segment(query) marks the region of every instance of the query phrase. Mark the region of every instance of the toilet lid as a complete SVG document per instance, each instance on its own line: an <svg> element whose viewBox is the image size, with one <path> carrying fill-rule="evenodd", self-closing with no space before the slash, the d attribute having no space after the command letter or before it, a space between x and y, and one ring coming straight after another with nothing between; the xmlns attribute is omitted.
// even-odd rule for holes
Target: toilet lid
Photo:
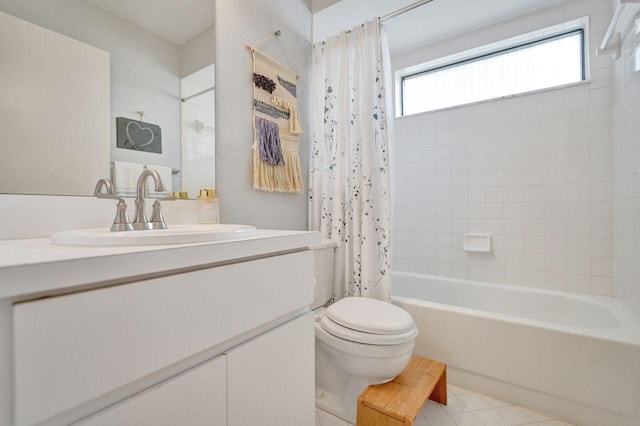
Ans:
<svg viewBox="0 0 640 426"><path fill-rule="evenodd" d="M415 326L413 319L409 313L393 304L373 299L361 297L348 297L338 301L327 308L326 314L333 322L353 330L374 334L389 335L401 334L410 332Z"/></svg>
<svg viewBox="0 0 640 426"><path fill-rule="evenodd" d="M377 334L358 331L348 328L336 323L325 315L320 321L322 329L336 337L349 341L354 342L375 345L396 345L408 342L414 340L418 333L417 326L414 325L410 331L398 334Z"/></svg>

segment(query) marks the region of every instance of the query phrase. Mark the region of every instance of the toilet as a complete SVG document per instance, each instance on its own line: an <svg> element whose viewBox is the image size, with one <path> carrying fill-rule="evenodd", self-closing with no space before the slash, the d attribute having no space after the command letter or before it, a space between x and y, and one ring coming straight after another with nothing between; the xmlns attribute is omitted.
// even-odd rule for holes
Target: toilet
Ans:
<svg viewBox="0 0 640 426"><path fill-rule="evenodd" d="M335 242L324 239L321 244L310 247L314 252L314 268L315 286L314 301L312 305L315 321L315 352L316 406L354 424L356 423L357 400L362 391L369 385L384 383L393 379L405 369L411 358L418 330L410 314L404 310L392 304L368 298L348 297L340 300L326 308L322 306L328 302L333 290L334 273L333 275Z"/></svg>

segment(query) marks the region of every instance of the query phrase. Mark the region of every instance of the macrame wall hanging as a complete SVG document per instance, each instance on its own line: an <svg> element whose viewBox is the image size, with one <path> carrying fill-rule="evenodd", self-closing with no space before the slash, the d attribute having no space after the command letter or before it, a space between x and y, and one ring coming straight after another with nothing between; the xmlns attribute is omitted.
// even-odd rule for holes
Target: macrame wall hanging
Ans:
<svg viewBox="0 0 640 426"><path fill-rule="evenodd" d="M303 188L298 147L298 136L302 133L297 106L297 73L289 69L272 58L250 46L253 58L254 108L253 121L254 133L253 156L253 186L255 190L272 192L301 193Z"/></svg>

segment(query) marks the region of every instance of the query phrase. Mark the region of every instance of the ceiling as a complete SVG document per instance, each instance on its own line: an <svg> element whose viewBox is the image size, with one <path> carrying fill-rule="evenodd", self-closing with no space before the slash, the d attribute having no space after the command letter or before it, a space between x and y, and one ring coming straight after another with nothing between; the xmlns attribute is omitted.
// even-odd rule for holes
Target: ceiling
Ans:
<svg viewBox="0 0 640 426"><path fill-rule="evenodd" d="M123 18L177 45L181 45L214 24L214 0L98 0L86 0L99 7Z"/></svg>
<svg viewBox="0 0 640 426"><path fill-rule="evenodd" d="M402 53L431 43L480 28L524 14L568 1L566 0L437 0L386 21L389 47L392 54ZM348 29L379 16L383 16L416 2L416 0L341 0L319 11L314 16L314 42L321 41L343 30Z"/></svg>
<svg viewBox="0 0 640 426"><path fill-rule="evenodd" d="M400 53L520 15L568 1L566 0L435 0L430 3L386 21L390 51L394 54ZM86 0L176 44L181 45L214 24L214 0ZM315 11L314 18L314 41L319 41L378 16L383 16L416 2L415 0L312 0L312 6Z"/></svg>
<svg viewBox="0 0 640 426"><path fill-rule="evenodd" d="M312 13L316 13L321 10L326 8L340 1L341 0L311 0L311 9Z"/></svg>

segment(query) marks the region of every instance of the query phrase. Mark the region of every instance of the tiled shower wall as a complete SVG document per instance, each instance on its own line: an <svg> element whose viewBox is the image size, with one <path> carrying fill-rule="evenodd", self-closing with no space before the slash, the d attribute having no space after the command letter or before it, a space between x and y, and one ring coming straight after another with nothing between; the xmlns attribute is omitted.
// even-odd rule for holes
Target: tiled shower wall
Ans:
<svg viewBox="0 0 640 426"><path fill-rule="evenodd" d="M640 74L637 70L640 66L640 60L636 66L635 46L640 42L640 38L630 30L624 40L621 58L615 62L613 107L614 121L613 131L614 147L614 176L615 200L614 209L615 247L615 295L640 319L640 143Z"/></svg>
<svg viewBox="0 0 640 426"><path fill-rule="evenodd" d="M484 281L613 296L613 198L611 86L613 62L607 57L592 57L591 62L591 81L564 88L396 119L394 159L394 270ZM392 58L396 69L584 16L590 15L590 42L593 47L600 42L611 17L611 5L608 0L589 1L581 0L521 17ZM490 233L494 251L490 254L468 253L462 249L463 233Z"/></svg>

